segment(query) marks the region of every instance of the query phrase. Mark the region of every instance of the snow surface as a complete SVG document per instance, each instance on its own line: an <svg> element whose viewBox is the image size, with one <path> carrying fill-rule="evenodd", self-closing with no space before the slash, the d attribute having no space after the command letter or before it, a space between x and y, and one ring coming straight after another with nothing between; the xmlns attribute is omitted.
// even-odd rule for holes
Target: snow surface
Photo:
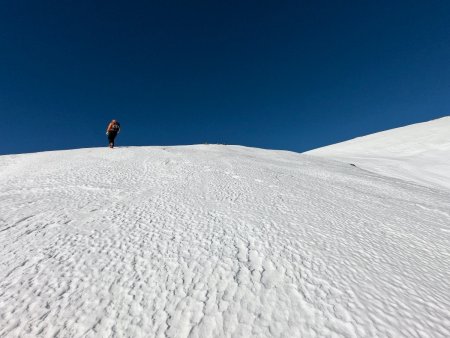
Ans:
<svg viewBox="0 0 450 338"><path fill-rule="evenodd" d="M336 161L307 155L234 146L201 145L180 147L152 147L87 149L4 156L0 156L0 336L6 337L276 337L450 337L450 191L413 184Z"/></svg>
<svg viewBox="0 0 450 338"><path fill-rule="evenodd" d="M450 116L443 118L377 133L306 152L306 154L321 156L355 164L363 168L382 174L407 180L421 184L450 189Z"/></svg>

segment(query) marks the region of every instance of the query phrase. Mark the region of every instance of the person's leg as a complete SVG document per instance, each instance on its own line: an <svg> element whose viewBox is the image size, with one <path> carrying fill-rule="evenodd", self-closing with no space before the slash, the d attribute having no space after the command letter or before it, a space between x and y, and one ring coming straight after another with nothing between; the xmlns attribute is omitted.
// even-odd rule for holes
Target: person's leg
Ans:
<svg viewBox="0 0 450 338"><path fill-rule="evenodd" d="M110 131L109 136L110 147L113 148L114 146L115 136L116 138L117 133L111 132Z"/></svg>
<svg viewBox="0 0 450 338"><path fill-rule="evenodd" d="M110 131L108 135L109 147L111 148L113 147L114 141L113 133L111 132Z"/></svg>

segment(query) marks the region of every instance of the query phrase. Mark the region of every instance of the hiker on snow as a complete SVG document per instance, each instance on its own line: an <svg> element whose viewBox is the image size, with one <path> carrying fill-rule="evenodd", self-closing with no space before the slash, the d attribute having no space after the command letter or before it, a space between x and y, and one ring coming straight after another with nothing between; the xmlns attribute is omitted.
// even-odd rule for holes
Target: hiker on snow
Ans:
<svg viewBox="0 0 450 338"><path fill-rule="evenodd" d="M106 131L106 135L108 136L109 143L109 147L112 148L114 148L114 141L117 135L120 131L120 123L113 119L109 124Z"/></svg>

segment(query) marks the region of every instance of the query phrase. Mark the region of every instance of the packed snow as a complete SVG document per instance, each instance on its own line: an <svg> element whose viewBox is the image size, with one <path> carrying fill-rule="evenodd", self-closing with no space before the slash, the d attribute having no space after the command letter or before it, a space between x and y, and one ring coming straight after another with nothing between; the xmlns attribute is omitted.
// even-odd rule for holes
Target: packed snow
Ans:
<svg viewBox="0 0 450 338"><path fill-rule="evenodd" d="M0 156L0 337L377 337L450 337L450 191L412 183L329 159L283 151L271 151L237 146L200 145L179 147L137 147L86 149Z"/></svg>
<svg viewBox="0 0 450 338"><path fill-rule="evenodd" d="M321 156L355 164L367 170L421 184L450 189L450 116L443 118L377 133L307 152L312 155Z"/></svg>

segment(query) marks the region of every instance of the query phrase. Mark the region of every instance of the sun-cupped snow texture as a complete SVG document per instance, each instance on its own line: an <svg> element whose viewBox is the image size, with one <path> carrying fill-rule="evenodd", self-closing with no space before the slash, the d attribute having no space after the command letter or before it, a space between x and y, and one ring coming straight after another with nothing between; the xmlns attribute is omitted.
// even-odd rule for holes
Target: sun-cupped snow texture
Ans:
<svg viewBox="0 0 450 338"><path fill-rule="evenodd" d="M362 168L388 176L395 177L425 185L441 188L450 189L450 116L426 122L410 125L373 134L306 152L306 154L330 158L358 165Z"/></svg>
<svg viewBox="0 0 450 338"><path fill-rule="evenodd" d="M312 337L450 337L450 194L445 190L424 187L373 173L340 162L282 151L272 151L234 146L201 145L180 147L148 147L62 151L0 157L0 336L13 337Z"/></svg>

